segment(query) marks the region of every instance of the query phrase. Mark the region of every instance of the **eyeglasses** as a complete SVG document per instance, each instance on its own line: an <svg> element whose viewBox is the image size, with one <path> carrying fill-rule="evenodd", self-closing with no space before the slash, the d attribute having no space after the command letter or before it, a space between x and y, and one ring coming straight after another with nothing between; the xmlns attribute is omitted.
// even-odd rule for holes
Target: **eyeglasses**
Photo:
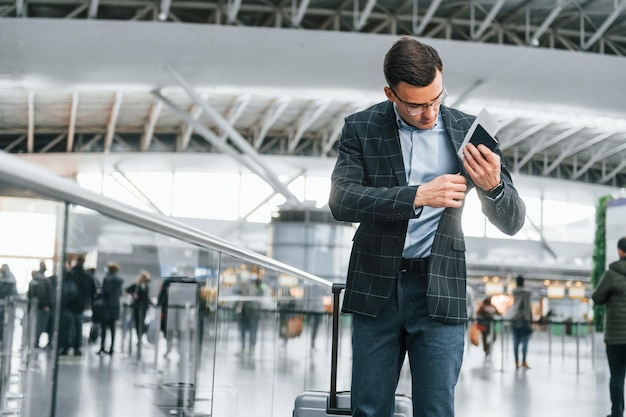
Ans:
<svg viewBox="0 0 626 417"><path fill-rule="evenodd" d="M404 105L408 113L412 116L416 116L421 114L431 107L437 107L441 105L445 101L448 96L447 90L446 90L444 85L442 92L435 99L428 103L424 104L408 103L401 99L398 95L393 89L394 88L389 87L398 100Z"/></svg>

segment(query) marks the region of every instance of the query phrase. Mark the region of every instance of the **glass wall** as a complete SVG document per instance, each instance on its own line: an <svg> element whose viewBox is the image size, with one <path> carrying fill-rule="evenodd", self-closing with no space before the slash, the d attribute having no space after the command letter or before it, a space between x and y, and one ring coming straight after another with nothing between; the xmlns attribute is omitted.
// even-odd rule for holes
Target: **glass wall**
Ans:
<svg viewBox="0 0 626 417"><path fill-rule="evenodd" d="M293 403L285 400L308 388L326 389L330 376L319 379L319 372L312 372L314 362L329 363L330 289L271 265L276 262L258 255L240 256L198 242L198 232L165 218L148 217L149 228L141 224L128 206L129 222L123 214L105 215L100 210L47 198L5 183L0 186L1 263L6 265L1 284L2 339L1 346L0 413L39 417L95 415L116 415L122 403L126 415L158 416L165 415L262 415L288 415ZM167 204L162 200L157 205L165 210ZM159 224L168 225L160 233Z"/></svg>

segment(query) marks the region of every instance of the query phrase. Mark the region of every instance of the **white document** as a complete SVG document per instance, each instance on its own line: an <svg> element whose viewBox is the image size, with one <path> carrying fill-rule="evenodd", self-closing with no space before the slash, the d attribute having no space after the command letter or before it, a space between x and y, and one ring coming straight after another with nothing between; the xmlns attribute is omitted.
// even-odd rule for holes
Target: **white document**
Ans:
<svg viewBox="0 0 626 417"><path fill-rule="evenodd" d="M478 125L480 125L495 141L495 137L500 127L498 123L492 115L484 108L479 112L479 113L467 133L457 154L458 154L459 158L463 159L463 151L467 144L470 140L474 134Z"/></svg>

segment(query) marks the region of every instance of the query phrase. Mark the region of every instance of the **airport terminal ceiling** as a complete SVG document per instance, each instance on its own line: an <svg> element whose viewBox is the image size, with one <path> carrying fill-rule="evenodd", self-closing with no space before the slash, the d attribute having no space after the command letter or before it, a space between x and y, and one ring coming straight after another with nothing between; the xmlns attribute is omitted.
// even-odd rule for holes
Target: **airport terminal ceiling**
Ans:
<svg viewBox="0 0 626 417"><path fill-rule="evenodd" d="M344 116L383 99L382 56L394 40L402 34L414 35L438 48L444 60L444 81L450 94L447 104L475 114L484 106L501 121L500 141L508 166L515 173L621 187L626 187L626 103L624 75L626 71L626 0L482 1L355 0L351 1L238 1L0 0L0 49L4 58L0 68L0 149L12 153L55 158L59 153L100 155L139 153L184 155L223 152L244 166L261 155L334 158Z"/></svg>

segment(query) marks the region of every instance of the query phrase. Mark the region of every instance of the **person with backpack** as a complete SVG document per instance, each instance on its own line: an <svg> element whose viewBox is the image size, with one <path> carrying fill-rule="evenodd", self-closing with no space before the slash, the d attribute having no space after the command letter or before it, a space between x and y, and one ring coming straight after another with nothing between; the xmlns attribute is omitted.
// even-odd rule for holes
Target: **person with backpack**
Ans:
<svg viewBox="0 0 626 417"><path fill-rule="evenodd" d="M67 273L62 283L61 308L60 351L59 355L68 355L70 347L73 347L75 356L82 356L81 348L83 336L82 331L83 317L86 311L91 311L91 307L97 291L97 287L94 278L85 271L84 266L85 259L84 255L78 255L75 264Z"/></svg>

